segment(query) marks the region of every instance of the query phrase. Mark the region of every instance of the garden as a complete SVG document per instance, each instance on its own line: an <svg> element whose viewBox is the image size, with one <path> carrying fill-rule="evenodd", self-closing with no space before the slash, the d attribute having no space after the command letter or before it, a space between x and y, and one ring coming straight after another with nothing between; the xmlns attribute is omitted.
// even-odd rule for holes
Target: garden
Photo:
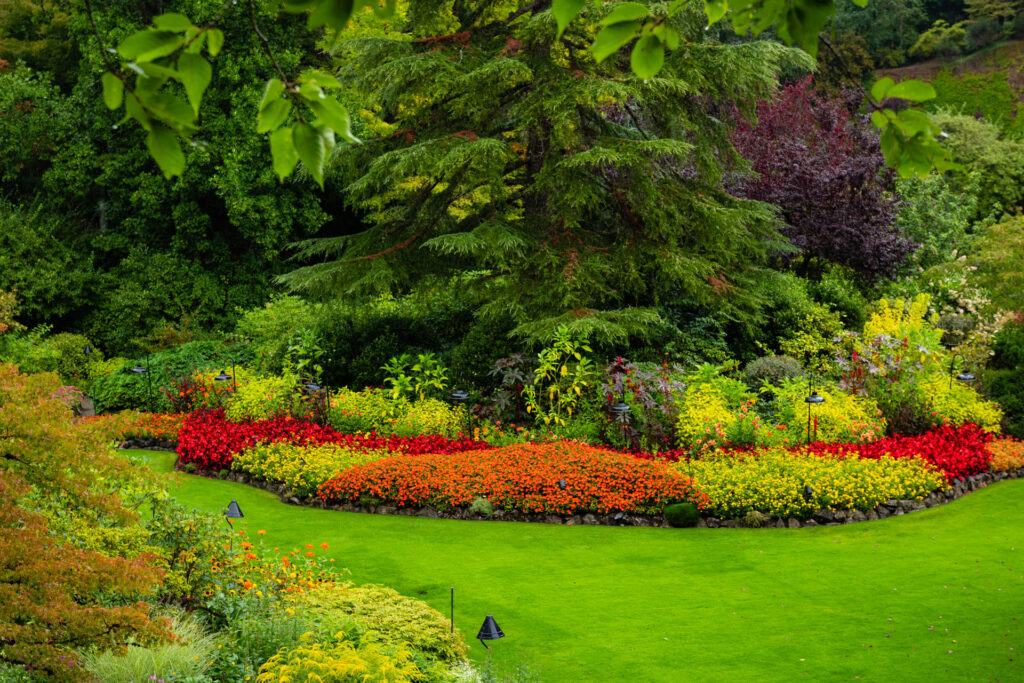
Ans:
<svg viewBox="0 0 1024 683"><path fill-rule="evenodd" d="M501 682L639 680L1018 680L1023 642L1020 510L1024 496L1024 10L1019 1L689 2L264 0L129 2L11 0L0 7L0 683Z"/></svg>

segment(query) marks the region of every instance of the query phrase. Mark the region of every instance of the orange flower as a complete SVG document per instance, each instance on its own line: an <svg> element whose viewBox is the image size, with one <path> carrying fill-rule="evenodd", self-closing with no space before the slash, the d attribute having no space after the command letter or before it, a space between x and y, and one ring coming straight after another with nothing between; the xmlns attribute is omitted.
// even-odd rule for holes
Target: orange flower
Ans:
<svg viewBox="0 0 1024 683"><path fill-rule="evenodd" d="M261 529L257 531L258 535L265 535L266 533L266 531Z"/></svg>
<svg viewBox="0 0 1024 683"><path fill-rule="evenodd" d="M324 550L327 550L329 547L328 543L322 543L320 547Z"/></svg>

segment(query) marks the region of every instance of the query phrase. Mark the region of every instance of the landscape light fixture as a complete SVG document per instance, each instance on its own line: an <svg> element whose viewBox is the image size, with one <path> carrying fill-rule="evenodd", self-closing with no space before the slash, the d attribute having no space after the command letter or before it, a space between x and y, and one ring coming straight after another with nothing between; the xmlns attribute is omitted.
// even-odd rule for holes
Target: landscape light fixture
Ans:
<svg viewBox="0 0 1024 683"><path fill-rule="evenodd" d="M806 501L812 500L814 496L814 490L810 486L805 484L803 491L803 496Z"/></svg>
<svg viewBox="0 0 1024 683"><path fill-rule="evenodd" d="M625 392L624 389L620 397L620 401L610 408L610 412L614 415L616 419L622 422L625 422L627 415L631 412L631 408L625 401Z"/></svg>
<svg viewBox="0 0 1024 683"><path fill-rule="evenodd" d="M83 353L87 356L91 355L93 350L92 350L91 346L87 344L83 349Z"/></svg>
<svg viewBox="0 0 1024 683"><path fill-rule="evenodd" d="M505 637L505 635L494 619L492 615L487 615L478 633L477 638L488 650L488 657L490 657L490 647L486 641L497 640Z"/></svg>
<svg viewBox="0 0 1024 683"><path fill-rule="evenodd" d="M218 375L214 377L214 380L220 382L224 381L228 381L232 379L232 376L226 373L226 371L222 369Z"/></svg>
<svg viewBox="0 0 1024 683"><path fill-rule="evenodd" d="M233 538L234 534L231 519L242 519L244 516L236 500L231 500L223 514L225 520L232 532L229 537L229 541L231 550L233 553Z"/></svg>
<svg viewBox="0 0 1024 683"><path fill-rule="evenodd" d="M964 360L964 368L955 378L958 382L965 383L975 382L976 378L966 367L967 359L960 353L954 355L953 359L951 360L949 373L950 377L949 384L949 388L952 388L953 375L957 358Z"/></svg>
<svg viewBox="0 0 1024 683"><path fill-rule="evenodd" d="M141 362L137 362L137 365L129 371L135 375L147 375L147 408L152 412L152 376L150 372L150 354L148 351L146 357L147 362L145 367L142 366Z"/></svg>
<svg viewBox="0 0 1024 683"><path fill-rule="evenodd" d="M565 479L564 478L559 480L558 484L559 488L563 491L567 489L567 483Z"/></svg>
<svg viewBox="0 0 1024 683"><path fill-rule="evenodd" d="M452 391L449 395L448 400L454 406L464 405L470 398L469 392L460 388ZM471 417L467 408L466 412L466 435L470 437L471 429Z"/></svg>
<svg viewBox="0 0 1024 683"><path fill-rule="evenodd" d="M811 393L804 399L808 406L807 441L807 445L809 446L811 442L811 421L812 423L811 410L812 406L823 403L825 402L825 398L820 396L814 388L814 379L812 375L810 385ZM817 426L815 422L814 431L815 441L817 437Z"/></svg>

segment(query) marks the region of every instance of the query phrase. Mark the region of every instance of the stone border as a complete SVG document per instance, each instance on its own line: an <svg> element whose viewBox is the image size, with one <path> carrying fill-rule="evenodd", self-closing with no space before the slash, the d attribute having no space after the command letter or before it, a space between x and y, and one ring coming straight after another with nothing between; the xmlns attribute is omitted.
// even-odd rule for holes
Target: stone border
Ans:
<svg viewBox="0 0 1024 683"><path fill-rule="evenodd" d="M119 448L126 449L134 449L164 451L174 452L177 450L178 442L149 437L133 437L121 441L118 445Z"/></svg>
<svg viewBox="0 0 1024 683"><path fill-rule="evenodd" d="M197 476L241 483L274 493L286 504L368 514L386 514L435 518L483 521L508 521L555 524L653 527L670 528L663 515L648 515L620 512L603 515L588 514L578 515L563 515L518 511L496 510L489 516L470 512L467 508L440 510L430 506L418 508L389 505L363 506L353 503L331 505L313 497L301 499L285 486L257 479L241 472L230 472L224 479L212 471L196 471ZM1024 467L1020 469L994 473L988 472L957 480L945 491L934 491L922 500L890 500L869 511L851 510L832 511L821 509L809 519L768 517L760 528L795 528L819 526L834 526L898 516L944 504L995 482L1011 479L1024 478ZM753 528L744 525L740 519L722 519L703 515L695 528ZM175 471L183 471L175 462Z"/></svg>

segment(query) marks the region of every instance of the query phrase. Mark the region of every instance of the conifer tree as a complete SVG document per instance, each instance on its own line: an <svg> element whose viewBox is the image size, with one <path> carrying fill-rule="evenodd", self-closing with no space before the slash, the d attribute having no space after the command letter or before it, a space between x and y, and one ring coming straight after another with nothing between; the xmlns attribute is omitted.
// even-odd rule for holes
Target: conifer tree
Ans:
<svg viewBox="0 0 1024 683"><path fill-rule="evenodd" d="M657 76L644 81L631 74L628 48L597 64L588 48L603 18L628 6L591 2L558 40L549 2L457 2L417 3L399 39L367 39L346 44L338 76L374 106L380 137L338 150L331 173L370 227L354 234L302 242L297 257L319 262L295 270L283 281L302 290L349 294L408 287L428 276L471 272L465 283L488 291L484 313L511 313L523 334L546 338L561 321L609 338L638 333L655 317L651 307L669 298L685 297L749 320L757 316L757 288L768 253L783 247L770 206L730 196L722 187L723 173L745 164L730 144L731 107L751 116L755 103L774 92L779 65L808 58L771 41L726 45L710 38L702 2L665 21L680 37ZM664 5L650 4L652 14L664 14Z"/></svg>

